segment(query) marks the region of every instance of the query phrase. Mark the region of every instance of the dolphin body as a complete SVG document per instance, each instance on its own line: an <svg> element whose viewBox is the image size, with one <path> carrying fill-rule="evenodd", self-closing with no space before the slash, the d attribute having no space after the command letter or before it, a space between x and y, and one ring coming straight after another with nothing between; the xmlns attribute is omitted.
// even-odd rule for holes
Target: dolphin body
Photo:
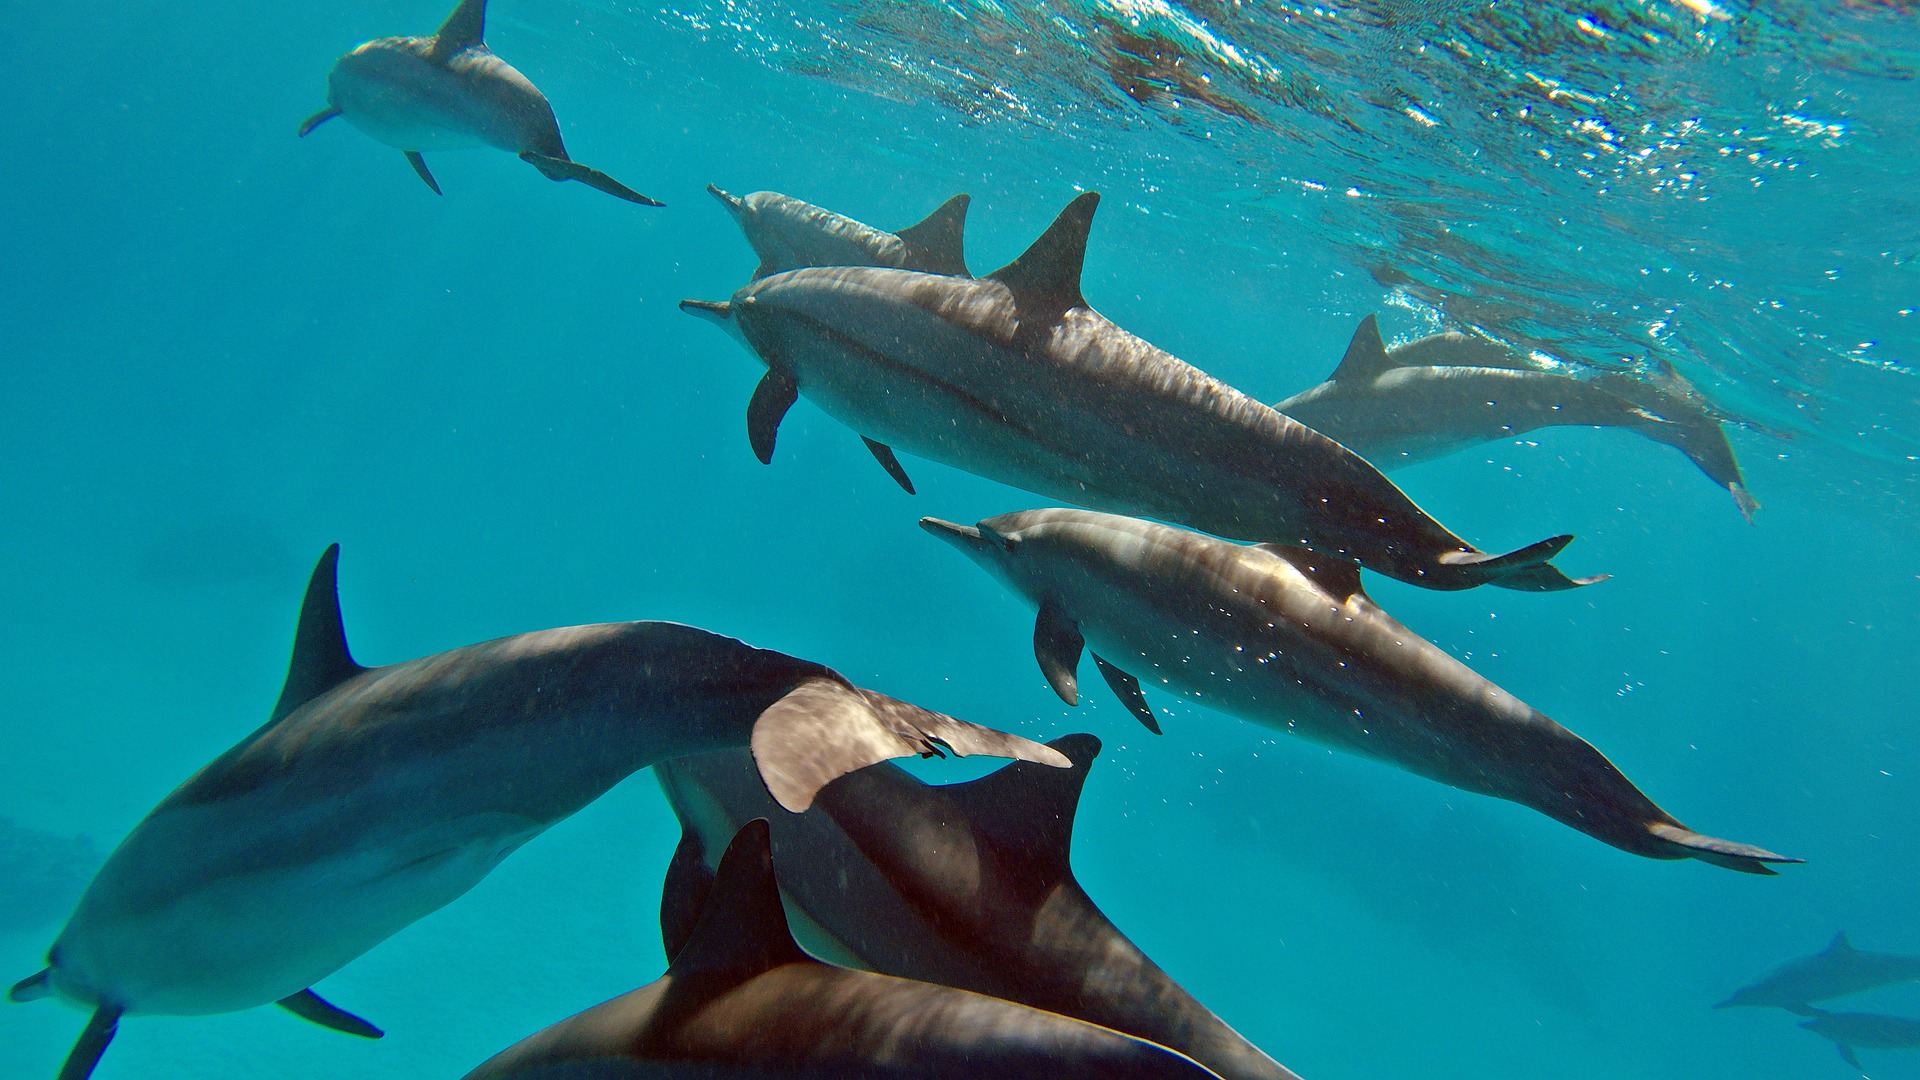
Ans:
<svg viewBox="0 0 1920 1080"><path fill-rule="evenodd" d="M950 987L833 966L812 958L795 943L783 912L767 821L758 818L743 827L722 856L706 907L662 979L548 1027L480 1065L465 1080L557 1080L561 1077L759 1080L969 1080L976 1077L1015 1080L1202 1080L1216 1075L1175 1051L1082 1021Z"/></svg>
<svg viewBox="0 0 1920 1080"><path fill-rule="evenodd" d="M854 219L786 195L762 190L739 198L711 184L707 189L731 214L761 261L753 276L755 280L788 270L828 266L880 266L963 277L970 276L964 260L964 224L970 197L964 194L955 195L920 222L891 234Z"/></svg>
<svg viewBox="0 0 1920 1080"><path fill-rule="evenodd" d="M391 935L465 893L511 852L641 768L674 756L749 745L761 776L781 805L799 811L832 776L899 754L1006 752L1067 767L1058 752L858 688L823 666L675 623L639 622L574 627L523 634L384 667L362 668L348 652L336 592L337 545L322 556L307 589L285 688L267 724L205 767L159 804L110 855L49 952L49 968L13 987L16 1002L54 993L95 1010L59 1078L88 1077L124 1013L211 1014L277 1002L303 1017L349 1033L377 1037L380 1031L322 1001L309 987Z"/></svg>
<svg viewBox="0 0 1920 1080"><path fill-rule="evenodd" d="M748 820L770 818L778 876L797 935L810 952L853 967L968 990L1094 1023L1180 1051L1229 1080L1299 1080L1190 996L1111 924L1076 881L1069 864L1069 849L1080 793L1100 744L1092 735L1071 735L1049 743L1073 761L1071 771L1019 763L972 782L932 787L898 768L882 764L836 780L822 789L808 813L777 815L744 752L725 751L662 762L654 772L685 829L662 891L661 924L669 958L679 952L704 906L721 846Z"/></svg>
<svg viewBox="0 0 1920 1080"><path fill-rule="evenodd" d="M1042 509L1002 515L969 527L924 517L922 528L951 544L1040 610L1033 638L1036 657L1051 686L1068 705L1078 704L1077 666L1089 645L1104 679L1138 719L1157 734L1158 724L1142 693L1139 676L1221 711L1332 747L1388 763L1454 787L1521 803L1622 850L1656 859L1694 858L1748 873L1771 874L1765 862L1796 862L1755 847L1693 833L1654 804L1590 744L1480 676L1379 609L1362 589L1357 568L1312 552L1275 545L1244 546L1141 520L1072 509Z"/></svg>
<svg viewBox="0 0 1920 1080"><path fill-rule="evenodd" d="M801 393L860 434L883 467L911 493L893 446L1038 493L1105 510L1158 517L1228 537L1292 542L1428 588L1455 590L1487 584L1532 591L1572 588L1596 579L1571 580L1548 563L1572 538L1556 537L1500 557L1480 552L1432 519L1366 461L1336 443L1124 331L1089 308L1079 288L1086 241L1099 195L1087 192L1074 200L1036 243L1013 263L982 280L870 267L804 268L763 278L736 292L730 303L682 302L682 309L716 322L743 341L768 368L748 407L748 436L759 460L770 463L780 420Z"/></svg>
<svg viewBox="0 0 1920 1080"><path fill-rule="evenodd" d="M1716 1005L1715 1009L1735 1007L1777 1007L1808 1017L1822 1014L1811 1004L1887 986L1920 981L1920 957L1860 950L1853 946L1845 932L1840 932L1821 952L1784 963Z"/></svg>
<svg viewBox="0 0 1920 1080"><path fill-rule="evenodd" d="M303 121L298 133L302 137L337 115L378 141L401 150L420 177L436 195L442 191L427 167L422 151L488 146L514 153L554 181L575 180L629 202L652 206L663 205L568 157L552 108L545 97L523 74L490 52L483 40L486 0L463 0L433 37L387 37L366 42L338 60L329 77L328 107Z"/></svg>
<svg viewBox="0 0 1920 1080"><path fill-rule="evenodd" d="M1834 1013L1815 1010L1812 1018L1798 1025L1833 1042L1842 1059L1850 1066L1864 1075L1865 1070L1857 1055L1857 1049L1920 1049L1920 1020L1877 1014L1855 1013Z"/></svg>
<svg viewBox="0 0 1920 1080"><path fill-rule="evenodd" d="M1611 373L1585 380L1536 368L1504 345L1455 332L1432 335L1388 351L1371 314L1361 322L1342 361L1327 381L1274 405L1275 409L1335 440L1385 471L1429 460L1472 446L1552 426L1619 427L1681 450L1713 481L1727 489L1749 523L1759 505L1748 492L1727 437L1702 397L1671 365L1662 362L1653 382Z"/></svg>

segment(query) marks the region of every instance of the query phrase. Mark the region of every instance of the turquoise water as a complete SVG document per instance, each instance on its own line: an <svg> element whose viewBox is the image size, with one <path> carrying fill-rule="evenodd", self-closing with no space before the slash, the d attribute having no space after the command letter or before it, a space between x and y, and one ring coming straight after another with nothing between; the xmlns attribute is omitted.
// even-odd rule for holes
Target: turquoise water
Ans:
<svg viewBox="0 0 1920 1080"><path fill-rule="evenodd" d="M1910 734L1920 630L1919 454L1920 158L1914 91L1920 31L1905 7L1490 5L839 4L646 6L499 0L488 39L548 94L574 156L670 204L645 211L488 153L434 155L437 200L392 151L339 124L295 140L336 55L368 36L432 31L437 5L356 2L309 9L76 4L9 11L4 46L16 97L0 117L10 256L0 268L1 553L0 970L30 975L96 858L183 778L262 722L279 687L306 568L339 540L347 630L360 659L383 664L517 631L604 620L679 619L833 666L861 685L1038 739L1084 729L1105 739L1076 833L1076 872L1111 918L1188 989L1274 1057L1308 1077L1848 1076L1830 1047L1778 1011L1708 1009L1758 972L1847 930L1862 947L1915 953L1920 749ZM1466 323L1577 366L1672 361L1719 404L1761 510L1753 527L1677 453L1619 431L1551 430L1394 474L1419 503L1489 551L1574 532L1563 567L1615 578L1576 594L1430 593L1369 576L1382 607L1606 751L1643 789L1691 826L1808 859L1771 880L1631 857L1526 811L1313 747L1161 695L1166 736L1151 738L1103 691L1066 710L1032 664L1030 610L914 526L921 513L967 522L1043 500L912 458L919 496L902 494L848 431L803 401L787 419L773 467L753 460L741 420L759 365L673 304L731 293L755 259L705 186L784 191L892 229L970 191L969 262L980 273L1016 256L1078 189L1102 189L1084 291L1114 321L1258 397L1275 401L1327 376L1360 315L1378 311L1390 340ZM476 890L325 980L320 991L390 1032L377 1044L344 1038L267 1009L211 1018L130 1018L98 1077L455 1076L529 1031L658 975L657 886L679 831L650 778L638 776L510 859ZM0 1075L53 1076L83 1017L50 1003L0 1007ZM1865 1052L1874 1076L1920 1076L1920 1053ZM1920 1016L1912 986L1844 1005ZM921 776L960 779L987 766L936 761Z"/></svg>

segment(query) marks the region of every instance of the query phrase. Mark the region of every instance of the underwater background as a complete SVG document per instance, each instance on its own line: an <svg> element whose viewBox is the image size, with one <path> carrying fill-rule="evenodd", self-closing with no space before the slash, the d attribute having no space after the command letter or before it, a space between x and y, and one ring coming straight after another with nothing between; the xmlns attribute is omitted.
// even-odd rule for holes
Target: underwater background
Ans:
<svg viewBox="0 0 1920 1080"><path fill-rule="evenodd" d="M1105 740L1076 828L1075 871L1111 919L1196 996L1275 1058L1308 1077L1844 1077L1831 1047L1776 1010L1710 1010L1736 986L1846 930L1861 948L1920 953L1920 662L1920 92L1920 17L1909 4L1513 3L702 3L675 8L566 0L496 0L488 40L548 94L575 156L670 204L653 211L545 180L504 154L435 155L436 199L393 152L339 124L296 140L335 56L365 38L437 27L439 3L11 5L0 20L11 105L0 113L7 251L0 272L0 976L30 975L95 864L161 796L264 719L281 682L306 569L337 540L347 632L359 659L382 664L518 631L603 620L678 619L833 666L861 685L1038 739L1085 729ZM1103 315L1260 399L1275 401L1327 377L1360 316L1377 311L1389 340L1468 325L1567 363L1619 370L1667 359L1719 406L1761 510L1753 527L1678 453L1623 431L1548 430L1393 474L1414 499L1487 551L1574 532L1561 566L1614 579L1574 594L1430 593L1369 574L1368 590L1393 615L1589 740L1689 826L1808 859L1771 880L1628 856L1528 811L1305 744L1158 693L1166 736L1153 738L1104 692L1064 709L1032 662L1030 609L914 526L922 513L966 522L1045 501L914 458L918 497L902 494L849 432L803 401L788 418L773 467L753 460L742 419L758 363L674 303L727 297L756 260L705 186L785 192L890 229L970 191L969 263L980 274L1016 256L1078 189L1101 190L1084 291ZM126 1024L98 1077L454 1077L526 1033L659 974L658 885L679 830L650 776L640 775L512 857L477 889L319 984L327 997L389 1031L369 1044L267 1010ZM49 1005L0 1007L0 1076L52 1076L84 1017ZM1920 986L1844 1004L1920 1017ZM1866 1051L1874 1076L1920 1076L1920 1054ZM973 777L993 762L916 765L931 780Z"/></svg>

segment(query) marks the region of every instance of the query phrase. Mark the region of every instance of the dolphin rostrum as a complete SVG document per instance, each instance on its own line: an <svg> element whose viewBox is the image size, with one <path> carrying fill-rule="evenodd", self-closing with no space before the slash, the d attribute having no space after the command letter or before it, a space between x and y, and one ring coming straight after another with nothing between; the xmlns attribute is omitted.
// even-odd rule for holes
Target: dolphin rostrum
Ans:
<svg viewBox="0 0 1920 1080"><path fill-rule="evenodd" d="M465 1080L529 1080L573 1076L603 1078L675 1077L738 1080L966 1080L974 1077L1013 1080L1202 1080L1216 1075L1174 1050L1075 1019L950 987L833 966L812 958L795 943L783 912L766 819L745 824L722 856L705 908L663 978L539 1031L479 1066Z"/></svg>
<svg viewBox="0 0 1920 1080"><path fill-rule="evenodd" d="M573 161L566 152L554 113L546 98L524 75L489 51L483 40L486 0L463 0L433 37L387 37L366 42L339 59L329 77L328 107L308 118L298 129L301 137L338 115L376 140L400 150L433 193L441 192L421 152L487 146L513 153L554 181L575 180L629 202L652 206L663 205L602 173Z"/></svg>
<svg viewBox="0 0 1920 1080"><path fill-rule="evenodd" d="M1855 949L1845 932L1839 933L1821 952L1784 963L1713 1007L1718 1008L1743 1007L1777 1007L1809 1017L1820 1014L1813 1003L1856 994L1881 987L1920 981L1920 957Z"/></svg>
<svg viewBox="0 0 1920 1080"><path fill-rule="evenodd" d="M1833 1042L1842 1059L1850 1066L1864 1075L1865 1070L1857 1055L1857 1049L1920 1049L1920 1020L1887 1015L1860 1013L1834 1013L1815 1010L1812 1018L1798 1025Z"/></svg>
<svg viewBox="0 0 1920 1080"><path fill-rule="evenodd" d="M159 804L109 856L49 952L49 968L13 987L14 1001L54 993L95 1010L60 1077L77 1080L88 1076L124 1013L210 1014L277 1002L302 1017L355 1035L378 1036L374 1027L323 1002L309 987L399 930L462 895L522 844L589 803L631 773L669 757L747 746L776 802L797 812L833 777L897 755L1003 753L1067 767L1059 752L853 686L829 668L690 627L658 622L603 624L527 633L384 667L362 668L348 651L336 596L337 545L323 555L307 588L285 687L267 724L205 767Z"/></svg>
<svg viewBox="0 0 1920 1080"><path fill-rule="evenodd" d="M761 261L753 276L755 280L788 270L830 266L868 266L891 267L944 275L969 276L964 257L964 223L970 199L966 194L955 195L920 222L897 233L885 232L846 216L782 194L762 190L739 198L711 184L707 189L730 212Z"/></svg>
<svg viewBox="0 0 1920 1080"><path fill-rule="evenodd" d="M1772 874L1765 862L1796 862L1755 847L1693 833L1655 805L1590 744L1480 676L1382 611L1363 590L1355 566L1301 549L1270 545L1245 546L1146 521L1072 509L1042 509L997 516L970 527L924 517L922 527L957 548L1039 610L1034 635L1035 654L1050 685L1068 705L1078 704L1077 666L1089 647L1106 682L1147 728L1160 730L1141 689L1141 679L1229 714L1399 767L1458 788L1518 802L1623 850L1652 858L1695 858L1747 873Z"/></svg>
<svg viewBox="0 0 1920 1080"><path fill-rule="evenodd" d="M1480 552L1432 519L1367 462L1338 444L1124 331L1089 308L1079 289L1086 242L1098 196L1090 192L1077 197L1026 253L988 278L972 279L874 267L807 268L766 277L736 292L730 304L683 301L682 309L715 321L742 340L769 368L748 405L748 437L759 460L770 462L780 420L801 393L859 433L888 472L911 492L893 446L1038 493L1101 509L1154 516L1232 538L1295 543L1430 589L1462 589L1489 583L1528 591L1577 586L1548 562L1572 537L1555 537L1503 556Z"/></svg>
<svg viewBox="0 0 1920 1080"><path fill-rule="evenodd" d="M878 765L827 784L804 815L777 814L743 752L725 751L661 762L654 772L685 829L662 890L661 925L670 959L684 945L705 902L722 845L748 820L770 818L778 877L797 936L812 953L866 970L964 989L1099 1024L1182 1052L1229 1080L1299 1080L1196 1001L1111 924L1076 881L1068 857L1076 809L1100 740L1083 733L1049 743L1074 761L1071 771L1019 763L971 782L932 787L893 765Z"/></svg>
<svg viewBox="0 0 1920 1080"><path fill-rule="evenodd" d="M1622 427L1681 450L1713 481L1728 490L1747 521L1760 506L1749 494L1724 432L1702 397L1668 364L1662 362L1653 382L1614 372L1586 380L1536 367L1518 353L1492 341L1455 332L1433 335L1387 350L1372 314L1362 320L1339 366L1326 381L1274 405L1277 410L1335 440L1385 471L1433 459L1465 448L1551 426Z"/></svg>

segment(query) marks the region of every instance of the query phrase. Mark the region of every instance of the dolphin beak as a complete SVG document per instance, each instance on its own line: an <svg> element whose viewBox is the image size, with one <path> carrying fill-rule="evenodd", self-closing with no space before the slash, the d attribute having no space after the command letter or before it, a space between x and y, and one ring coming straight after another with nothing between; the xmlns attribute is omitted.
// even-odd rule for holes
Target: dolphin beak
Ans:
<svg viewBox="0 0 1920 1080"><path fill-rule="evenodd" d="M743 203L741 199L710 183L706 188L707 192L716 198L738 220L744 213Z"/></svg>
<svg viewBox="0 0 1920 1080"><path fill-rule="evenodd" d="M923 530L947 542L964 553L973 555L987 547L982 531L978 527L962 525L932 517L922 517L919 523Z"/></svg>
<svg viewBox="0 0 1920 1080"><path fill-rule="evenodd" d="M732 320L732 305L727 302L715 302L690 299L683 299L679 305L681 311L723 326Z"/></svg>

